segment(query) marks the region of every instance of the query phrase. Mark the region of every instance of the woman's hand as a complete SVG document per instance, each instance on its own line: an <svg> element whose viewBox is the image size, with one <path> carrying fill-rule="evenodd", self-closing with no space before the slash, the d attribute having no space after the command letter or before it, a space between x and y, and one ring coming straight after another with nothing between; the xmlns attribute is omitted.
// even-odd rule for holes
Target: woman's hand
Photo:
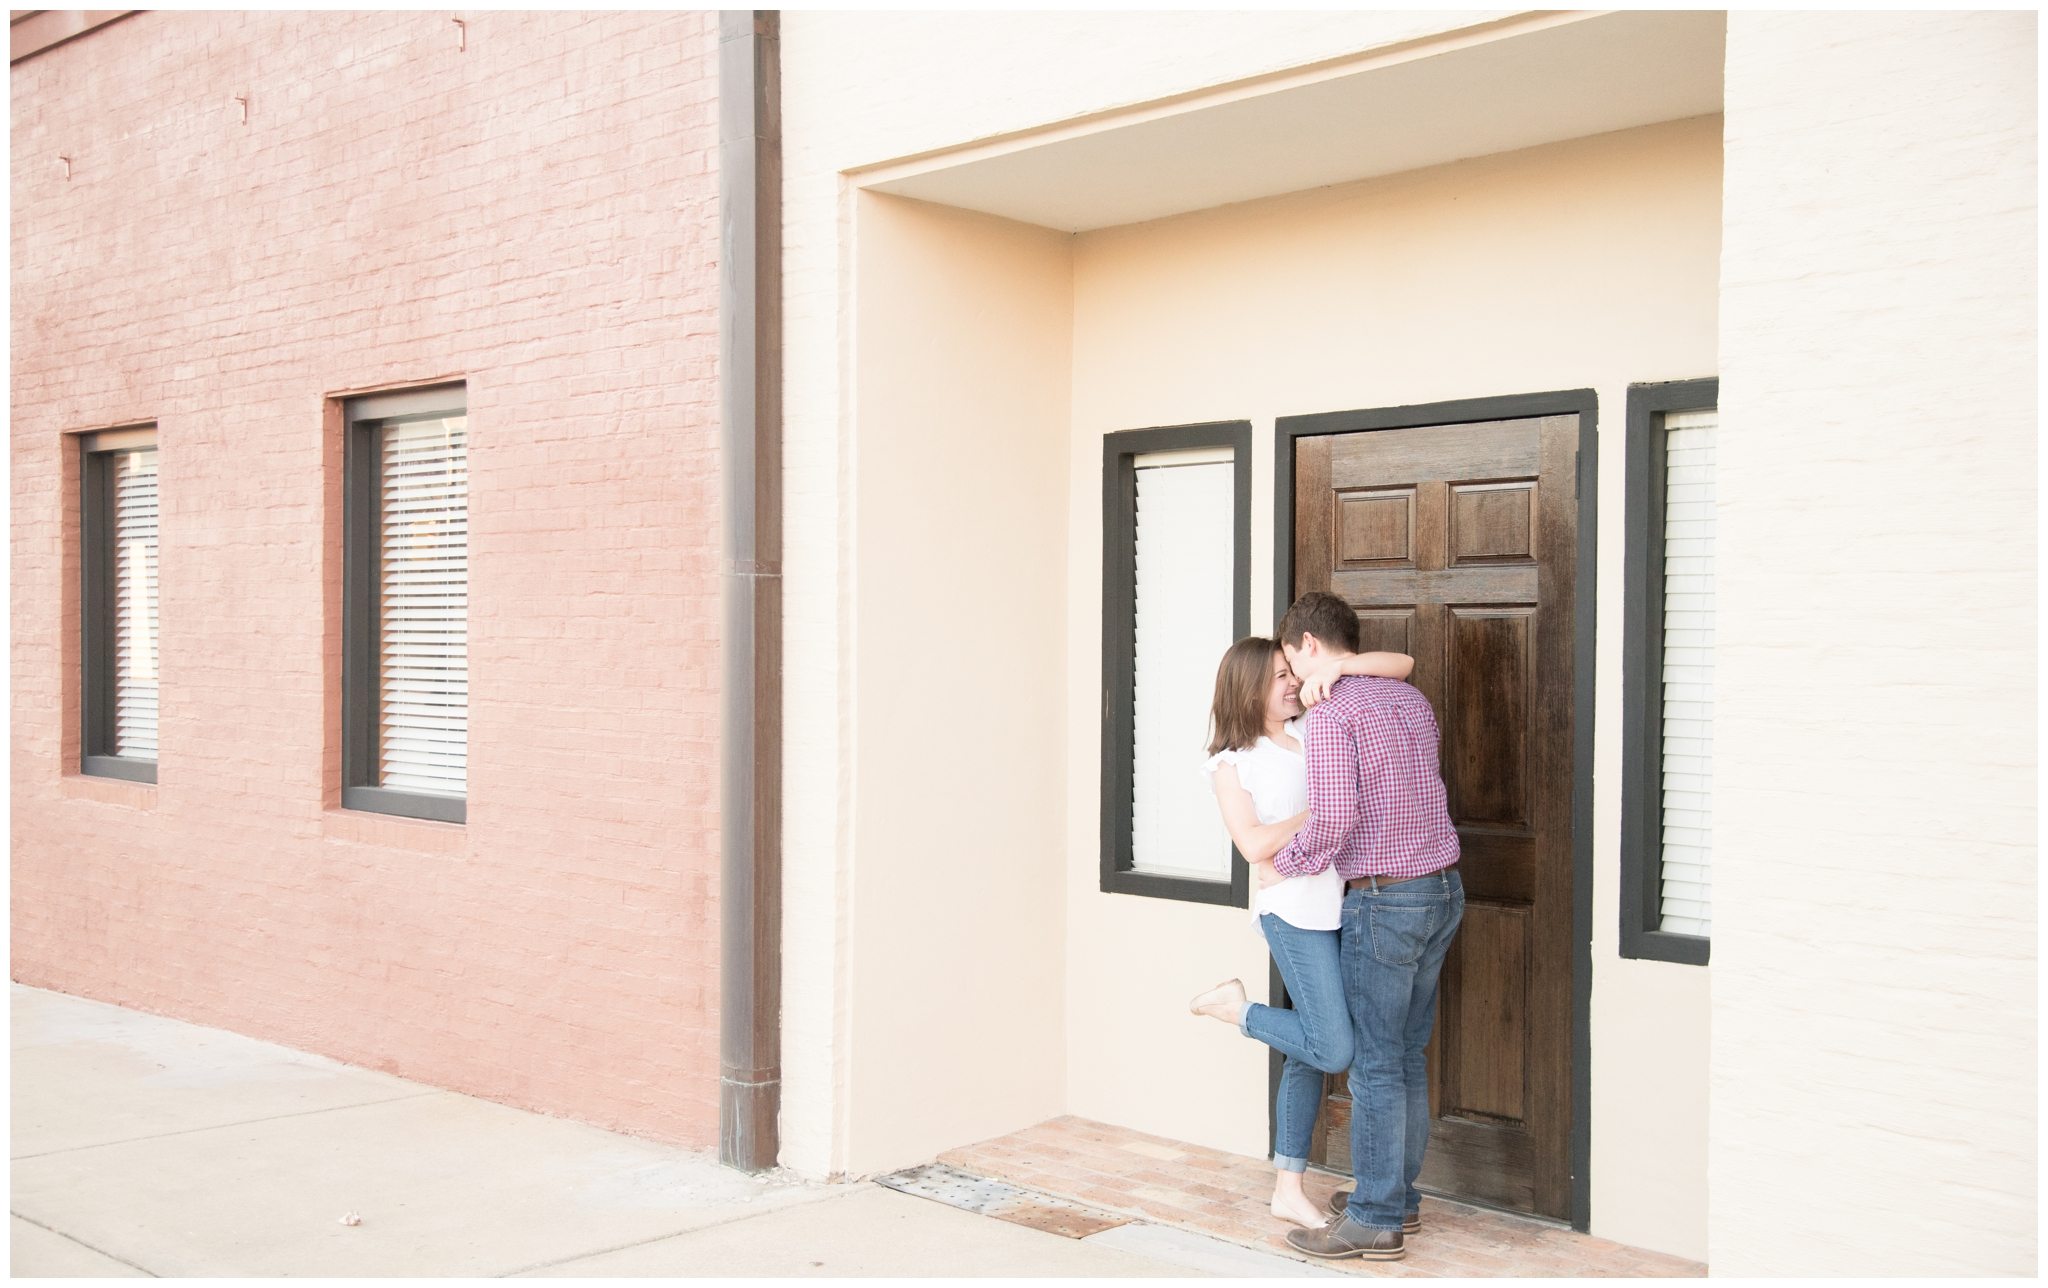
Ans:
<svg viewBox="0 0 2048 1288"><path fill-rule="evenodd" d="M1302 676L1298 699L1304 707L1312 707L1327 699L1330 688L1344 673L1340 663L1335 661L1321 662Z"/></svg>
<svg viewBox="0 0 2048 1288"><path fill-rule="evenodd" d="M1276 885L1288 878L1278 873L1271 860L1251 864L1260 889Z"/></svg>

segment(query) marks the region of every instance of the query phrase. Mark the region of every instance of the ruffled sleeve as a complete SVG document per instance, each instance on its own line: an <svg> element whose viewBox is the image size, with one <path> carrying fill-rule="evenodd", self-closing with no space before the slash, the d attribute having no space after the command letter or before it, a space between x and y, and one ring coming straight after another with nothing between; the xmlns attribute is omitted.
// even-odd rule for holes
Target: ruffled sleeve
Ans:
<svg viewBox="0 0 2048 1288"><path fill-rule="evenodd" d="M1203 765L1202 772L1205 780L1212 780L1218 766L1229 764L1236 769L1240 787L1250 794L1253 790L1250 778L1254 762L1246 749L1226 749L1207 758Z"/></svg>

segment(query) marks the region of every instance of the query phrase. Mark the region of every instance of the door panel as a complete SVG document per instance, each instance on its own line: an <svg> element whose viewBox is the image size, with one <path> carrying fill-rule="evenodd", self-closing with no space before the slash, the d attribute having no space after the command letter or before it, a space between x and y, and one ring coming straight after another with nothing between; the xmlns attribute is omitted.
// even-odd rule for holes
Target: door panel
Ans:
<svg viewBox="0 0 2048 1288"><path fill-rule="evenodd" d="M1444 703L1443 745L1452 748L1443 765L1452 819L1458 824L1527 833L1533 818L1529 776L1529 720L1534 608L1527 607L1447 608L1447 691Z"/></svg>
<svg viewBox="0 0 2048 1288"><path fill-rule="evenodd" d="M1416 612L1413 606L1359 609L1361 651L1388 651L1414 655Z"/></svg>
<svg viewBox="0 0 2048 1288"><path fill-rule="evenodd" d="M1523 1063L1527 1037L1527 998L1519 991L1464 987L1455 989L1442 1024L1454 1035L1489 1034L1496 1040L1485 1042L1454 1042L1444 1054L1443 1080L1452 1093L1445 1098L1469 1112L1507 1122L1526 1121L1528 1081ZM1471 909L1458 931L1462 942L1461 967L1471 979L1527 979L1530 948L1530 919L1528 906L1486 899Z"/></svg>
<svg viewBox="0 0 2048 1288"><path fill-rule="evenodd" d="M1448 426L1363 432L1296 439L1295 594L1328 589L1359 611L1362 648L1402 651L1417 658L1411 681L1429 698L1438 716L1450 810L1460 835L1467 913L1444 970L1437 1029L1430 1046L1432 1139L1421 1183L1434 1192L1559 1218L1569 1216L1572 861L1572 646L1577 418L1553 416ZM1344 1077L1330 1080L1316 1161L1348 1171L1349 1107Z"/></svg>

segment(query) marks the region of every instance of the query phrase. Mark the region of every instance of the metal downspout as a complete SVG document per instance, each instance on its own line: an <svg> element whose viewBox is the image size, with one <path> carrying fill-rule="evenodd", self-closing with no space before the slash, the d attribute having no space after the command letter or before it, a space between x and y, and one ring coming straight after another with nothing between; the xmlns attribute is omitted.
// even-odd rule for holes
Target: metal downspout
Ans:
<svg viewBox="0 0 2048 1288"><path fill-rule="evenodd" d="M774 11L721 12L719 42L720 308L722 599L721 791L722 873L720 1159L727 1166L754 1172L776 1167L779 1146L781 875L781 152L779 102L779 15Z"/></svg>

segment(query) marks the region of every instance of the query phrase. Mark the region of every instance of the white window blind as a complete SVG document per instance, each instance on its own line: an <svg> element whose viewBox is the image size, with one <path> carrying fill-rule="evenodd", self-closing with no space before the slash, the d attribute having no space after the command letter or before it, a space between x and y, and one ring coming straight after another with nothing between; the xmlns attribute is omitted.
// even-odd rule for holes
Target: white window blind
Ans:
<svg viewBox="0 0 2048 1288"><path fill-rule="evenodd" d="M113 755L154 761L158 756L159 560L158 523L158 452L152 448L111 452L112 478L113 605L111 631L114 654L113 696L114 731Z"/></svg>
<svg viewBox="0 0 2048 1288"><path fill-rule="evenodd" d="M1207 780L1197 771L1204 755L1216 666L1234 636L1234 457L1225 451L1165 453L1136 458L1133 824L1133 870L1216 881L1230 880L1230 843Z"/></svg>
<svg viewBox="0 0 2048 1288"><path fill-rule="evenodd" d="M1711 919L1712 732L1714 615L1714 469L1716 413L1711 410L1666 414L1663 424L1666 463L1663 580L1661 802L1661 930L1709 936Z"/></svg>
<svg viewBox="0 0 2048 1288"><path fill-rule="evenodd" d="M379 783L386 788L459 795L466 791L467 679L467 486L466 415L387 423L381 432L379 666Z"/></svg>

